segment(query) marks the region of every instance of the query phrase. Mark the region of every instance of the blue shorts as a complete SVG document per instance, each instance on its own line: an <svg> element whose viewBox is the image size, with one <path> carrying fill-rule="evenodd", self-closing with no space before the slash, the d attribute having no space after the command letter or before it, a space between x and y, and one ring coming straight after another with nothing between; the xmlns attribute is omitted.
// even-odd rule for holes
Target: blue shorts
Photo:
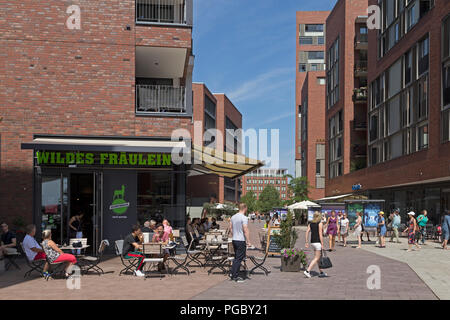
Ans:
<svg viewBox="0 0 450 320"><path fill-rule="evenodd" d="M388 230L384 227L385 228L381 228L380 231L380 236L385 236L387 231Z"/></svg>

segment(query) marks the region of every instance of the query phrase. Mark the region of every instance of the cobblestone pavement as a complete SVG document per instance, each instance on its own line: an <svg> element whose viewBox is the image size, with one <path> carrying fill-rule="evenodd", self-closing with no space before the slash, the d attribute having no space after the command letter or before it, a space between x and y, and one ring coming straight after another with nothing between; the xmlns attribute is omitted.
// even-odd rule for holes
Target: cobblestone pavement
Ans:
<svg viewBox="0 0 450 320"><path fill-rule="evenodd" d="M268 258L267 263L271 268L272 272L267 276L262 274L254 275L244 283L236 283L228 280L216 285L194 297L194 299L282 299L345 299L349 300L358 299L412 299L429 300L437 298L428 287L407 264L403 263L363 250L337 245L336 251L328 254L333 264L333 268L327 270L329 278L318 278L317 274L310 279L305 278L302 273L290 273L280 272L280 258ZM367 285L367 280L369 276L366 269L373 264L381 268L381 290L368 290ZM250 223L251 238L254 245L259 244L257 233L263 223ZM304 248L305 228L299 228L299 237L296 248ZM312 250L307 250L308 259L312 258ZM254 254L250 250L247 254Z"/></svg>
<svg viewBox="0 0 450 320"><path fill-rule="evenodd" d="M386 242L386 248L379 248L373 245L363 245L363 249L377 254L384 257L407 263L415 272L431 289L442 300L450 300L450 250L443 250L440 244L433 241L426 241L426 244L421 246L423 248L417 251L407 252L407 238L401 238L402 244Z"/></svg>
<svg viewBox="0 0 450 320"><path fill-rule="evenodd" d="M334 266L327 271L329 278L319 278L315 276L310 279L305 279L302 273L280 273L280 258L268 258L267 263L273 272L266 276L262 274L253 275L252 279L240 284L228 281L227 276L222 274L208 275L205 269L197 267L192 275L181 274L164 277L161 281L158 276L144 280L130 275L118 276L118 272L121 268L120 260L114 256L100 264L107 274L100 276L92 274L81 277L81 290L67 290L65 279L58 279L46 281L37 275L24 279L23 275L27 267L21 260L22 270L11 270L0 274L0 299L61 299L65 300L78 299L86 300L93 299L161 299L165 300L176 299L342 299L437 299L433 293L407 264L364 250L337 247L337 251L329 254ZM381 269L381 290L367 290L366 282L369 275L365 271L369 265L378 265ZM262 222L250 223L252 243L259 248L258 231L262 229ZM299 230L300 236L297 244L298 248L304 248L304 231ZM263 255L262 251L252 251L248 254ZM307 254L310 259L312 252L308 250Z"/></svg>

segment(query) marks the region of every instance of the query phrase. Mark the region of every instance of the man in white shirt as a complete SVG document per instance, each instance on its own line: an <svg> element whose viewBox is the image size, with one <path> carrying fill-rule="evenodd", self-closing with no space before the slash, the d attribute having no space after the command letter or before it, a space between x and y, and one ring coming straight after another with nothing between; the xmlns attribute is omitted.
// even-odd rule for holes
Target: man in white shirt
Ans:
<svg viewBox="0 0 450 320"><path fill-rule="evenodd" d="M246 256L246 245L251 246L250 242L248 224L248 219L246 216L247 208L246 204L242 203L239 206L239 212L234 215L231 219L230 224L230 230L232 234L232 244L234 249L235 255L231 271L231 280L238 282L244 282L245 280L239 276L239 270L242 262Z"/></svg>
<svg viewBox="0 0 450 320"><path fill-rule="evenodd" d="M24 239L22 244L27 258L30 262L35 261L42 260L46 260L46 256L43 249L42 248L37 242L34 237L36 232L36 228L35 225L28 225L26 229L27 229L27 234ZM46 272L48 269L48 265L46 261L45 264L43 271Z"/></svg>

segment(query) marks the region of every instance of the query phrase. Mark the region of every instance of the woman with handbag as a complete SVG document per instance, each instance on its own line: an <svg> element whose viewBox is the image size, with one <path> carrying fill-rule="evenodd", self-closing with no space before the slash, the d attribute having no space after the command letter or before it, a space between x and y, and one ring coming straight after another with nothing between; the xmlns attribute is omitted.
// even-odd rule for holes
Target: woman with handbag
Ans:
<svg viewBox="0 0 450 320"><path fill-rule="evenodd" d="M304 274L307 278L311 278L310 270L320 261L323 245L323 225L321 221L322 217L320 213L316 211L313 216L313 220L308 226L306 233L306 238L305 247L308 248L310 244L313 249L314 251L314 257ZM328 275L322 271L319 266L319 273L320 271L319 277L325 277ZM308 237L310 232L311 234L310 243Z"/></svg>

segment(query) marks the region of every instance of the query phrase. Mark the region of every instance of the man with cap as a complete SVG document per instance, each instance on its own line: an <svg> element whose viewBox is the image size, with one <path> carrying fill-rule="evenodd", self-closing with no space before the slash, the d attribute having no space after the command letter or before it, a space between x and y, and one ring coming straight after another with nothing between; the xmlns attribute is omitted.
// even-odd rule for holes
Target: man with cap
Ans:
<svg viewBox="0 0 450 320"><path fill-rule="evenodd" d="M412 245L415 245L418 249L422 248L416 243L415 238L416 233L418 230L418 226L416 221L414 217L415 213L412 211L408 213L409 219L408 224L407 222L407 227L404 231L404 232L408 231L408 242L409 248L406 252L411 252L412 250Z"/></svg>
<svg viewBox="0 0 450 320"><path fill-rule="evenodd" d="M399 209L395 209L393 213L392 226L392 230L390 242L393 242L393 238L395 237L397 243L401 243L399 239L399 234L398 230L401 224L401 220L399 212Z"/></svg>

